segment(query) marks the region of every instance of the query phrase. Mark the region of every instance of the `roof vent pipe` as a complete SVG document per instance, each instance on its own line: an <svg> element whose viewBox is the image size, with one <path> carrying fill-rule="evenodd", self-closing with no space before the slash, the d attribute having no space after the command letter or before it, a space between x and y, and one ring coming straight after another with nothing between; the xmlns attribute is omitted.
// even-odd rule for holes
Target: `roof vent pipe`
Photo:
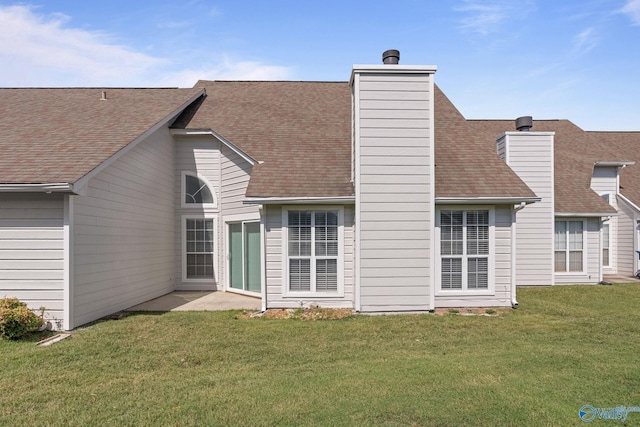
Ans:
<svg viewBox="0 0 640 427"><path fill-rule="evenodd" d="M532 116L524 116L517 118L515 122L516 129L519 131L528 131L532 128L533 124L533 121Z"/></svg>
<svg viewBox="0 0 640 427"><path fill-rule="evenodd" d="M399 64L400 54L399 50L395 50L393 49L391 50L386 50L382 55L383 63L386 64Z"/></svg>
<svg viewBox="0 0 640 427"><path fill-rule="evenodd" d="M100 100L107 100L106 91L103 91L101 92L101 96Z"/></svg>

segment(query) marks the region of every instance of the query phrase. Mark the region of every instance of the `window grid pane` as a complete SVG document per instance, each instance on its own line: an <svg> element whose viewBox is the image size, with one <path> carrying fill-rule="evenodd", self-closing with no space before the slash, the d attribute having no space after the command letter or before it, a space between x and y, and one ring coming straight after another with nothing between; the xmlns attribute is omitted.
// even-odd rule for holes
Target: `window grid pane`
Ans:
<svg viewBox="0 0 640 427"><path fill-rule="evenodd" d="M185 175L185 187L184 191L185 195L185 204L201 204L206 203L208 204L213 203L213 196L211 190L204 181L197 177L190 175Z"/></svg>
<svg viewBox="0 0 640 427"><path fill-rule="evenodd" d="M462 289L462 259L458 258L442 258L442 283L441 285L443 289Z"/></svg>
<svg viewBox="0 0 640 427"><path fill-rule="evenodd" d="M186 219L186 265L187 279L211 279L214 277L213 264L213 251L214 247L213 238L213 219L208 219Z"/></svg>
<svg viewBox="0 0 640 427"><path fill-rule="evenodd" d="M584 226L583 221L555 221L555 232L554 243L555 247L554 260L554 272L580 272L584 271L583 260L584 232ZM603 248L603 259L605 254ZM608 250L606 256L608 259Z"/></svg>
<svg viewBox="0 0 640 427"><path fill-rule="evenodd" d="M338 288L338 273L337 269L339 248L338 229L338 211L288 211L287 215L288 223L289 286L289 291L314 292L336 292Z"/></svg>

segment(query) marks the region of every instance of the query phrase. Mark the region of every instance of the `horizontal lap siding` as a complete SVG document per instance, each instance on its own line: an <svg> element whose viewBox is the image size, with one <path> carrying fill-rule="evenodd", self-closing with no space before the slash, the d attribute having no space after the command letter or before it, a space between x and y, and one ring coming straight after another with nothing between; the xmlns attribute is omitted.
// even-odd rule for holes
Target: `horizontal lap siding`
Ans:
<svg viewBox="0 0 640 427"><path fill-rule="evenodd" d="M511 306L511 294L512 272L511 266L512 230L512 219L511 208L508 206L498 206L495 210L495 234L494 273L495 295L479 296L436 296L436 307L507 307Z"/></svg>
<svg viewBox="0 0 640 427"><path fill-rule="evenodd" d="M223 226L222 222L218 217L217 226L217 233L218 241L216 241L214 250L217 257L214 267L214 280L206 282L182 281L183 271L182 261L183 245L183 215L194 214L201 214L205 211L201 208L182 208L182 172L194 172L207 179L215 194L218 206L212 209L207 209L207 213L219 214L221 204L221 169L220 142L211 136L188 137L190 138L179 137L176 142L175 183L175 207L176 211L175 224L175 271L176 285L178 289L209 290L218 290L220 282L220 273L223 263Z"/></svg>
<svg viewBox="0 0 640 427"><path fill-rule="evenodd" d="M542 200L527 206L517 213L516 284L527 286L547 286L553 284L554 219L554 182L553 137L549 135L537 135L532 132L521 132L514 134L510 133L498 141L498 152L505 151L507 163L534 192ZM507 138L506 147L500 147L505 144L504 138Z"/></svg>
<svg viewBox="0 0 640 427"><path fill-rule="evenodd" d="M639 255L635 252L634 241L635 229L636 225L634 211L623 202L618 203L620 215L618 218L618 223L616 244L617 258L617 273L621 275L630 276L635 275L635 261Z"/></svg>
<svg viewBox="0 0 640 427"><path fill-rule="evenodd" d="M431 76L427 74L413 75L363 75L359 76L354 88L359 109L356 113L359 136L359 168L357 200L359 204L360 300L362 311L409 311L430 309L429 302L430 285L431 227L433 165L430 116L432 105Z"/></svg>
<svg viewBox="0 0 640 427"><path fill-rule="evenodd" d="M298 308L302 305L316 304L321 307L338 308L354 308L354 224L354 206L344 206L344 296L335 298L315 297L303 298L299 297L291 298L283 297L284 275L283 271L286 267L284 256L282 252L282 207L266 205L266 221L265 227L266 235L266 248L267 308Z"/></svg>
<svg viewBox="0 0 640 427"><path fill-rule="evenodd" d="M74 196L73 234L74 238L74 317L76 326L173 291L174 229L174 156L173 141L167 129L162 128L91 179L87 196Z"/></svg>
<svg viewBox="0 0 640 427"><path fill-rule="evenodd" d="M63 195L31 194L2 194L0 198L0 297L15 297L28 304L30 308L36 310L42 307L46 308L45 317L58 328L62 328L64 299L64 235L63 226L64 208Z"/></svg>

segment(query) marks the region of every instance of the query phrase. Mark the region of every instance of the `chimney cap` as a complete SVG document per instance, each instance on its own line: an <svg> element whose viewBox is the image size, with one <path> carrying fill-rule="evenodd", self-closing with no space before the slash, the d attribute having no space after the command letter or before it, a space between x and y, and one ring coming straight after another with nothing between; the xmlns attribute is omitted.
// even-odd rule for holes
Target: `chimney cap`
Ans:
<svg viewBox="0 0 640 427"><path fill-rule="evenodd" d="M391 49L390 50L386 50L382 55L383 63L386 64L399 64L400 54L399 50Z"/></svg>
<svg viewBox="0 0 640 427"><path fill-rule="evenodd" d="M515 122L516 129L519 131L529 131L533 126L533 121L532 116L521 116L516 119Z"/></svg>

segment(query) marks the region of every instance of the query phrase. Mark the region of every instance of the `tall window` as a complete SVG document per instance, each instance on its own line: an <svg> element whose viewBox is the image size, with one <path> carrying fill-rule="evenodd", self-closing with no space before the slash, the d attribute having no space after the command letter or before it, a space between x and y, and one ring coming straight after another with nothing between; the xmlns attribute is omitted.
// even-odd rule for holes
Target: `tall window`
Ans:
<svg viewBox="0 0 640 427"><path fill-rule="evenodd" d="M203 205L215 205L215 195L205 179L196 175L195 173L183 172L183 197L182 201L184 206Z"/></svg>
<svg viewBox="0 0 640 427"><path fill-rule="evenodd" d="M556 221L555 224L555 272L583 272L583 253L584 239L583 232L584 225L583 221Z"/></svg>
<svg viewBox="0 0 640 427"><path fill-rule="evenodd" d="M610 266L610 227L609 223L604 223L602 230L602 265L606 267Z"/></svg>
<svg viewBox="0 0 640 427"><path fill-rule="evenodd" d="M185 218L185 228L185 279L192 280L214 279L214 218Z"/></svg>
<svg viewBox="0 0 640 427"><path fill-rule="evenodd" d="M340 264L339 211L301 210L288 210L286 214L288 269L288 292L339 292Z"/></svg>
<svg viewBox="0 0 640 427"><path fill-rule="evenodd" d="M485 290L489 288L490 222L489 210L441 210L440 216L441 290Z"/></svg>

